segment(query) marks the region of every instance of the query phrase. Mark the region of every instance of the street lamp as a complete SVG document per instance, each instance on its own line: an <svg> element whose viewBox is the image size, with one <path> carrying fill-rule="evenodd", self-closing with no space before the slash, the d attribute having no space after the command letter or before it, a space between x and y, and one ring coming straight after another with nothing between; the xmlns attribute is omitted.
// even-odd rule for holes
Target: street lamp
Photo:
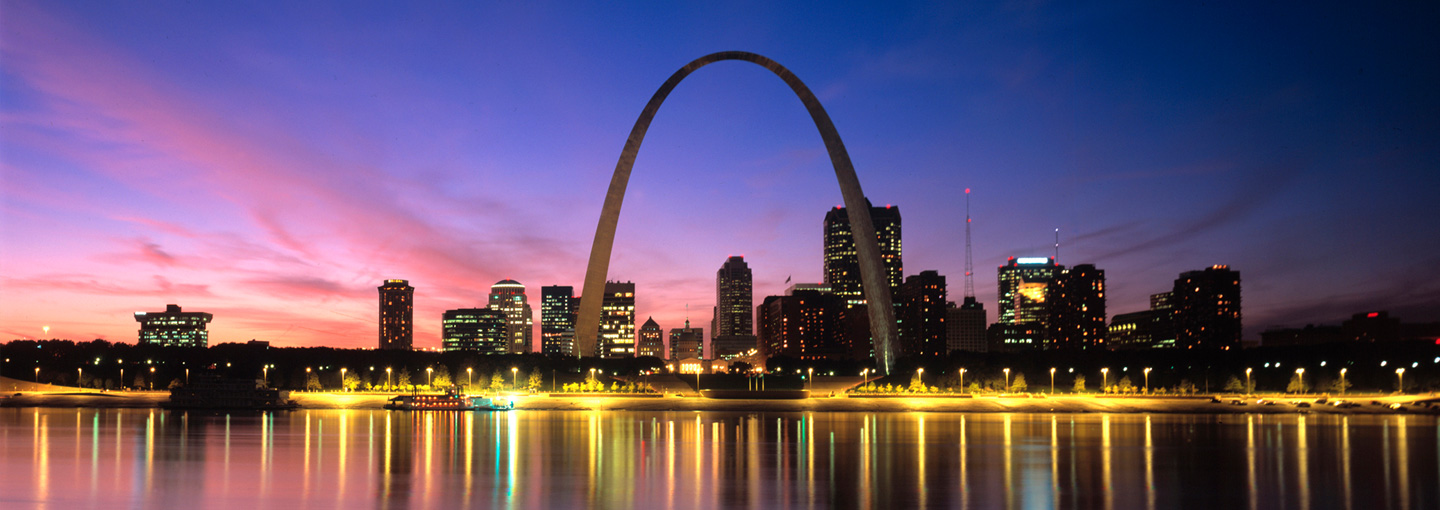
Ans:
<svg viewBox="0 0 1440 510"><path fill-rule="evenodd" d="M123 392L124 388L125 390L124 375L124 371L123 364L120 369L120 377L119 386Z"/></svg>
<svg viewBox="0 0 1440 510"><path fill-rule="evenodd" d="M467 366L467 384L466 388L468 393L473 383L473 368Z"/></svg>
<svg viewBox="0 0 1440 510"><path fill-rule="evenodd" d="M149 382L150 390L153 391L154 385L155 369L154 365L149 368L150 375ZM37 371L38 374L38 368Z"/></svg>
<svg viewBox="0 0 1440 510"><path fill-rule="evenodd" d="M1345 377L1346 373L1348 369L1343 367L1339 372L1341 381L1340 387L1342 395L1344 395L1346 390Z"/></svg>
<svg viewBox="0 0 1440 510"><path fill-rule="evenodd" d="M1143 370L1145 381L1145 392L1148 396L1148 375L1153 368L1148 367Z"/></svg>
<svg viewBox="0 0 1440 510"><path fill-rule="evenodd" d="M76 387L83 387L82 383L83 375L83 367L77 367L77 382Z"/></svg>
<svg viewBox="0 0 1440 510"><path fill-rule="evenodd" d="M1105 393L1108 389L1108 367L1101 369L1102 375L1102 393Z"/></svg>
<svg viewBox="0 0 1440 510"><path fill-rule="evenodd" d="M433 367L427 367L426 372L427 370L427 387L432 386L433 382L432 378L433 372Z"/></svg>
<svg viewBox="0 0 1440 510"><path fill-rule="evenodd" d="M1051 367L1049 371L1050 375L1050 393L1053 394L1055 393L1054 386L1054 379L1056 368Z"/></svg>
<svg viewBox="0 0 1440 510"><path fill-rule="evenodd" d="M1251 376L1252 368L1247 368L1245 373L1247 378L1246 383L1246 393L1249 394L1253 392L1253 387L1251 381ZM1345 371L1343 368L1341 371L1342 379Z"/></svg>
<svg viewBox="0 0 1440 510"><path fill-rule="evenodd" d="M341 375L341 385L342 391L347 391L345 376L347 372L347 368L343 367L340 369Z"/></svg>
<svg viewBox="0 0 1440 510"><path fill-rule="evenodd" d="M38 376L40 369L41 368L37 367L34 369L35 373L35 381L38 385Z"/></svg>
<svg viewBox="0 0 1440 510"><path fill-rule="evenodd" d="M512 391L516 391L517 387L518 368L512 366Z"/></svg>
<svg viewBox="0 0 1440 510"><path fill-rule="evenodd" d="M262 375L263 381L267 387L268 385L268 371L269 365L262 365ZM122 370L122 381L123 379L123 368Z"/></svg>
<svg viewBox="0 0 1440 510"><path fill-rule="evenodd" d="M865 387L868 392L868 375L869 369L867 368L862 370L862 383Z"/></svg>
<svg viewBox="0 0 1440 510"><path fill-rule="evenodd" d="M1406 369L1402 368L1397 368L1396 372L1398 380L1398 389L1397 387L1399 393L1403 394L1403 375Z"/></svg>
<svg viewBox="0 0 1440 510"><path fill-rule="evenodd" d="M1299 388L1297 391L1297 394L1305 392L1304 391L1303 377L1304 369L1302 368L1297 368L1296 373L1300 383Z"/></svg>
<svg viewBox="0 0 1440 510"><path fill-rule="evenodd" d="M965 391L965 386L963 381L964 375L967 370L964 368L959 369L960 385L963 394Z"/></svg>
<svg viewBox="0 0 1440 510"><path fill-rule="evenodd" d="M393 390L392 375L392 367L386 367L387 379L387 390Z"/></svg>
<svg viewBox="0 0 1440 510"><path fill-rule="evenodd" d="M190 369L186 368L185 371L185 382L188 386L189 381L189 377Z"/></svg>
<svg viewBox="0 0 1440 510"><path fill-rule="evenodd" d="M807 380L810 390L813 390L813 368L807 368ZM922 374L924 369L921 369Z"/></svg>
<svg viewBox="0 0 1440 510"><path fill-rule="evenodd" d="M1010 369L1006 368L1005 371L1005 393L1010 393Z"/></svg>

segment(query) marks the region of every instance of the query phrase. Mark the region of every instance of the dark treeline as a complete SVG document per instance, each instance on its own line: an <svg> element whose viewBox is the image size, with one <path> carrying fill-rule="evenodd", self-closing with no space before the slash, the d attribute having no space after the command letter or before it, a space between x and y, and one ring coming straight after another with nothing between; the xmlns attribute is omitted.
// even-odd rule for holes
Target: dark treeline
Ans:
<svg viewBox="0 0 1440 510"><path fill-rule="evenodd" d="M485 387L512 384L544 391L589 378L592 368L608 382L611 376L634 376L646 371L662 371L666 363L656 358L612 359L549 357L537 354L488 356L462 352L392 351L357 349L270 347L262 343L224 343L205 348L166 347L95 341L88 342L15 340L0 346L0 375L16 379L86 387L113 388L124 387L162 389L184 380L186 371L214 370L226 376L264 378L273 386L288 389L362 389L390 387L470 385ZM1395 371L1404 367L1405 392L1440 391L1440 346L1430 342L1394 342L1381 344L1334 344L1317 346L1260 348L1235 351L1045 351L1025 353L953 353L946 357L900 359L892 375L876 384L910 385L919 368L924 368L923 384L945 390L961 390L961 367L966 389L1001 389L1007 384L1003 369L1010 368L1010 385L1023 378L1030 392L1050 392L1050 368L1055 368L1054 387L1059 393L1075 390L1077 377L1083 377L1085 391L1099 391L1104 381L1110 388L1127 385L1137 392L1145 386L1144 368L1151 368L1148 381L1151 390L1191 388L1197 392L1220 392L1246 381L1246 368L1251 370L1249 384L1258 392L1294 391L1297 381L1309 392L1337 391L1340 369L1346 369L1345 380L1351 391L1395 391L1401 378ZM775 385L798 386L798 379L782 384L802 374L857 376L874 365L853 361L804 360L776 357L767 362ZM744 378L720 385L744 387Z"/></svg>

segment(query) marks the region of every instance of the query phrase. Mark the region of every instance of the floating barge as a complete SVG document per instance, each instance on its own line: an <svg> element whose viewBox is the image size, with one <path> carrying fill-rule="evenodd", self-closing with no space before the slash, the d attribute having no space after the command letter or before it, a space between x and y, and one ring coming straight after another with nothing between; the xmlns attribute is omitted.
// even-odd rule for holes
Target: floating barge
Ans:
<svg viewBox="0 0 1440 510"><path fill-rule="evenodd" d="M299 408L299 404L288 398L290 392L267 387L261 381L249 379L232 379L213 374L198 374L192 382L172 389L169 400L160 404L162 408L173 409L216 410L282 410Z"/></svg>

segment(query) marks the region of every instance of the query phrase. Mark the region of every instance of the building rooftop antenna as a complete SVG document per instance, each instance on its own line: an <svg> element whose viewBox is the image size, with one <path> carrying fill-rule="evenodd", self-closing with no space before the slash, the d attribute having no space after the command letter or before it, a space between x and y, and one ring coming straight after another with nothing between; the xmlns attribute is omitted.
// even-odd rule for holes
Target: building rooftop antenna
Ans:
<svg viewBox="0 0 1440 510"><path fill-rule="evenodd" d="M1055 249L1055 253L1054 262L1058 265L1058 258L1059 254L1060 242L1059 233L1060 229L1056 227L1055 232L1055 243L1054 245Z"/></svg>
<svg viewBox="0 0 1440 510"><path fill-rule="evenodd" d="M964 297L971 298L975 296L973 276L973 258L971 236L971 226L972 220L970 214L970 188L965 189L966 202L965 249L966 249L965 268Z"/></svg>

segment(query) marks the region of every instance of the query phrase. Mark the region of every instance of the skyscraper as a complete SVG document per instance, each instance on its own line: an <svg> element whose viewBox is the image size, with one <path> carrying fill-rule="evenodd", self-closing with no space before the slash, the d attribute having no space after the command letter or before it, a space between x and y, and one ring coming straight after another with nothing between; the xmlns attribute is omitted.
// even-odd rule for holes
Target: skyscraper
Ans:
<svg viewBox="0 0 1440 510"><path fill-rule="evenodd" d="M597 339L599 356L610 358L633 357L635 353L635 286L633 282L619 282L607 281L605 286Z"/></svg>
<svg viewBox="0 0 1440 510"><path fill-rule="evenodd" d="M542 352L547 355L574 356L575 323L578 300L573 297L573 288L569 286L543 286L542 291L542 309L541 326Z"/></svg>
<svg viewBox="0 0 1440 510"><path fill-rule="evenodd" d="M138 343L166 346L199 347L203 348L208 346L208 337L207 324L213 320L212 314L201 312L183 312L180 306L173 304L168 304L165 312L135 312L134 319L141 324Z"/></svg>
<svg viewBox="0 0 1440 510"><path fill-rule="evenodd" d="M988 352L988 344L986 340L986 312L982 304L978 302L974 296L967 296L961 305L957 307L950 303L946 313L946 326L947 348L950 351Z"/></svg>
<svg viewBox="0 0 1440 510"><path fill-rule="evenodd" d="M712 322L712 357L718 359L730 359L756 348L756 339L753 326L753 298L752 273L742 256L731 256L717 272L716 283L716 305Z"/></svg>
<svg viewBox="0 0 1440 510"><path fill-rule="evenodd" d="M1049 290L1049 304L1051 315L1048 322L1049 330L1047 348L1058 349L1084 349L1105 348L1107 332L1106 323L1105 272L1090 264L1081 264L1061 271L1055 277Z"/></svg>
<svg viewBox="0 0 1440 510"><path fill-rule="evenodd" d="M681 360L693 358L699 359L703 357L703 345L704 335L703 328L691 328L688 319L684 328L674 328L670 330L670 338L671 360Z"/></svg>
<svg viewBox="0 0 1440 510"><path fill-rule="evenodd" d="M444 352L467 351L488 354L506 354L508 338L508 321L504 312L487 308L445 310L442 319L442 343Z"/></svg>
<svg viewBox="0 0 1440 510"><path fill-rule="evenodd" d="M506 279L492 285L488 308L505 313L507 318L507 352L514 354L529 353L533 351L533 312L527 301L524 285L514 280Z"/></svg>
<svg viewBox="0 0 1440 510"><path fill-rule="evenodd" d="M847 342L847 338L841 326L844 312L851 310L846 308L844 299L831 293L815 290L794 290L786 296L767 296L757 310L760 350L767 356L785 356L808 360L821 359L834 360L850 358L858 353Z"/></svg>
<svg viewBox="0 0 1440 510"><path fill-rule="evenodd" d="M923 271L907 278L898 293L900 348L898 352L902 356L939 356L947 353L946 322L946 297L947 291L945 277L934 271Z"/></svg>
<svg viewBox="0 0 1440 510"><path fill-rule="evenodd" d="M828 283L834 293L844 299L847 307L865 303L856 249L846 209L842 207L835 207L826 214L824 225L824 283ZM902 262L901 217L898 207L888 205L884 208L870 206L871 219L876 232L880 253L887 275L892 296L902 283L903 266Z"/></svg>
<svg viewBox="0 0 1440 510"><path fill-rule="evenodd" d="M379 350L411 350L413 345L413 300L414 288L409 285L407 280L391 279L378 288L379 294Z"/></svg>
<svg viewBox="0 0 1440 510"><path fill-rule="evenodd" d="M1065 267L1056 264L1053 258L1039 257L1011 257L1006 265L997 269L998 289L998 324L1007 327L991 328L989 336L992 350L1023 350L1042 347L1047 332L1050 313L1047 303L1053 278Z"/></svg>
<svg viewBox="0 0 1440 510"><path fill-rule="evenodd" d="M1182 273L1174 282L1170 303L1175 313L1176 347L1183 349L1200 349L1221 350L1238 349L1240 345L1242 326L1240 274L1224 265L1216 265L1202 270Z"/></svg>
<svg viewBox="0 0 1440 510"><path fill-rule="evenodd" d="M663 332L659 325L651 317L643 324L638 333L637 350L636 354L641 357L646 356L664 359L664 345Z"/></svg>

